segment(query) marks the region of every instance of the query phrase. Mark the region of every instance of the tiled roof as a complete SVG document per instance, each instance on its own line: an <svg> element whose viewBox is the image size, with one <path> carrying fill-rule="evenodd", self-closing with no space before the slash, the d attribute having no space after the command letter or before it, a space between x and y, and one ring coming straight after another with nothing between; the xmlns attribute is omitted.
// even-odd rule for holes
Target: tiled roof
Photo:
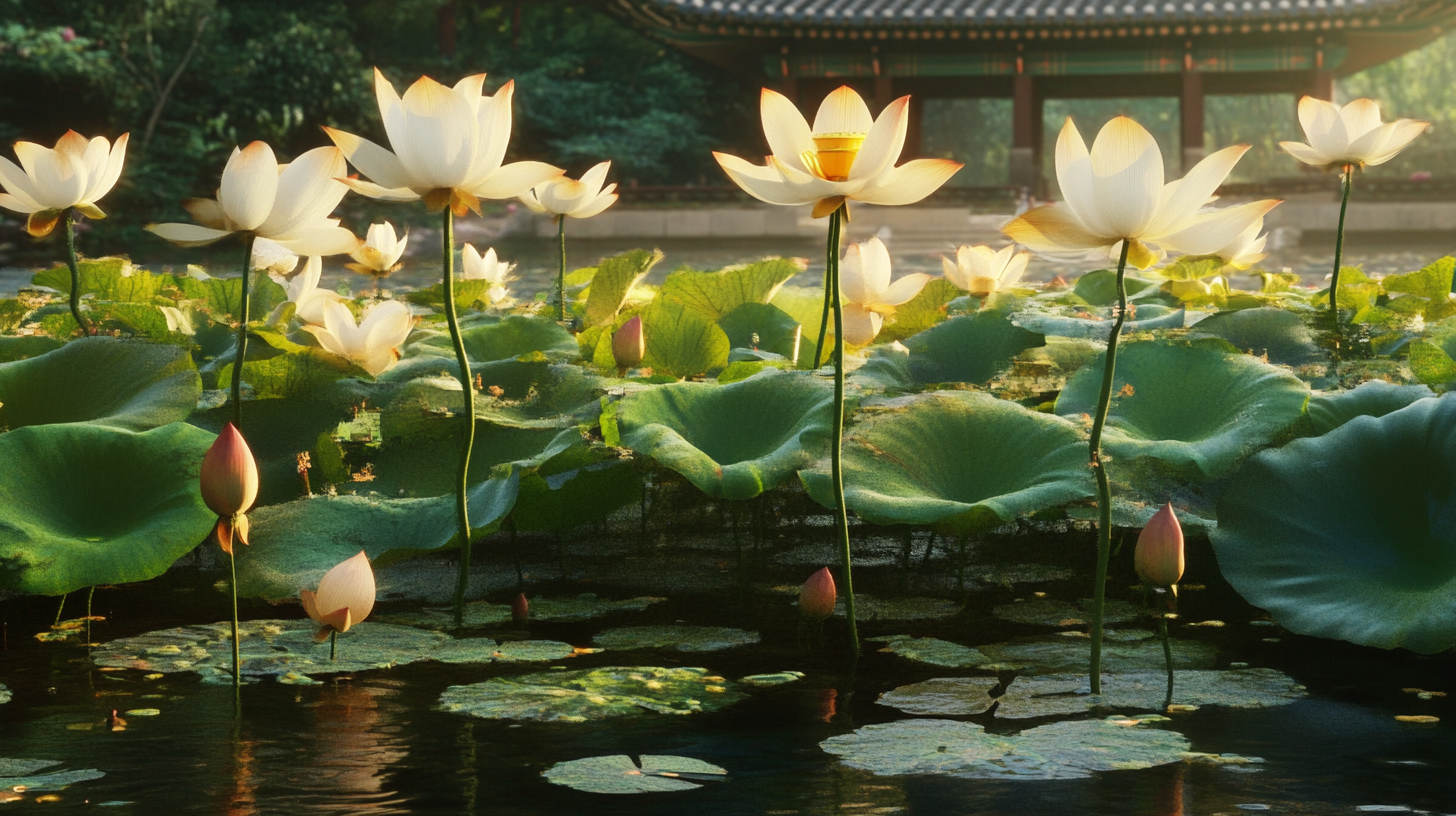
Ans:
<svg viewBox="0 0 1456 816"><path fill-rule="evenodd" d="M1234 21L1244 19L1321 19L1386 12L1419 4L1410 0L635 0L636 4L698 20L760 24L803 24L866 27L903 26L1004 26L1117 22L1196 21Z"/></svg>

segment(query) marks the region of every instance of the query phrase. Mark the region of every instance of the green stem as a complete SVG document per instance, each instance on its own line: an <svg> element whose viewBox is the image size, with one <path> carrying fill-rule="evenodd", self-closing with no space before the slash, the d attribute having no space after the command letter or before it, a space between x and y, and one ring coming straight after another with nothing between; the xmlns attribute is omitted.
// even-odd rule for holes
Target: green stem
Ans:
<svg viewBox="0 0 1456 816"><path fill-rule="evenodd" d="M460 543L460 560L458 580L454 600L454 619L457 626L462 625L465 595L468 588L471 550L471 531L468 512L468 473L475 432L474 384L469 363L458 324L454 294L453 236L453 212L447 207L443 212L443 282L446 317L459 368L459 377L463 390L464 415L467 423L459 456L459 471L456 495L456 504Z"/></svg>
<svg viewBox="0 0 1456 816"><path fill-rule="evenodd" d="M92 642L91 631L92 606L94 595L95 587L94 585L89 588L88 592L86 612L86 642L89 651Z"/></svg>
<svg viewBox="0 0 1456 816"><path fill-rule="evenodd" d="M330 658L331 662L336 660L337 630L330 631Z"/></svg>
<svg viewBox="0 0 1456 816"><path fill-rule="evenodd" d="M232 372L230 396L233 408L233 424L241 433L241 390L243 367L246 356L250 298L249 287L251 268L251 262L256 236L249 233L245 241L245 253L242 271L239 323L237 331L236 350Z"/></svg>
<svg viewBox="0 0 1456 816"><path fill-rule="evenodd" d="M1338 328L1337 296L1342 260L1346 214L1352 186L1353 165L1346 165L1342 174L1342 199L1336 239L1333 269L1329 294L1330 311L1332 319L1332 325Z"/></svg>
<svg viewBox="0 0 1456 816"><path fill-rule="evenodd" d="M1165 709L1171 705L1174 687L1174 669L1170 643L1167 627L1167 615L1159 611L1159 632L1163 647L1167 676L1167 686L1165 702Z"/></svg>
<svg viewBox="0 0 1456 816"><path fill-rule="evenodd" d="M231 620L233 676L235 688L240 686L240 650L238 604L237 599L237 583L235 561L235 554L229 551L230 573Z"/></svg>
<svg viewBox="0 0 1456 816"><path fill-rule="evenodd" d="M844 209L842 206L830 216L829 233L829 262L826 272L827 284L831 292L833 316L836 328L833 356L835 368L835 380L831 459L831 475L835 501L836 528L841 549L848 631L852 654L856 656L860 654L852 576L852 560L844 495L842 465L842 439L844 423L844 396L845 384L843 332L839 330L843 320L843 308L839 272L839 247Z"/></svg>
<svg viewBox="0 0 1456 816"><path fill-rule="evenodd" d="M558 310L558 320L564 322L566 318L565 291L566 259L565 224L566 215L557 215L560 258L557 286Z"/></svg>
<svg viewBox="0 0 1456 816"><path fill-rule="evenodd" d="M814 370L818 368L823 364L823 351L829 322L832 300L830 284L831 268L836 264L838 257L838 239L829 241L827 247L823 305L813 365ZM833 236L836 227L831 222L829 235Z"/></svg>
<svg viewBox="0 0 1456 816"><path fill-rule="evenodd" d="M91 331L81 312L80 304L81 286L75 242L74 226L75 218L74 210L68 208L63 215L64 231L67 260L71 278L69 301L70 310L83 335L90 335Z"/></svg>
<svg viewBox="0 0 1456 816"><path fill-rule="evenodd" d="M1097 480L1099 516L1097 553L1098 557L1095 581L1091 629L1091 650L1089 670L1092 695L1101 694L1101 651L1103 636L1103 616L1108 568L1111 546L1111 489L1102 459L1100 445L1111 401L1119 338L1126 318L1127 306L1125 274L1131 239L1124 239L1116 275L1116 283L1119 305L1117 315L1109 337L1099 398L1089 443L1089 460Z"/></svg>
<svg viewBox="0 0 1456 816"><path fill-rule="evenodd" d="M61 621L66 601L69 593L64 593L61 598L56 617L55 624L53 625L58 625Z"/></svg>

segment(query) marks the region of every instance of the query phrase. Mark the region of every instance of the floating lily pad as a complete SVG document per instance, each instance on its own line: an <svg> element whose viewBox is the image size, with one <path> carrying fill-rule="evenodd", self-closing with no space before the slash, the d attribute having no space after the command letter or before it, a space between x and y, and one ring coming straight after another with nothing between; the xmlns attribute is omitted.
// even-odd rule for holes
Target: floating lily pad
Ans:
<svg viewBox="0 0 1456 816"><path fill-rule="evenodd" d="M803 679L804 673L795 671L785 671L775 673L751 675L740 679L740 683L756 687L772 687L792 683Z"/></svg>
<svg viewBox="0 0 1456 816"><path fill-rule="evenodd" d="M638 716L650 713L685 715L716 710L746 698L736 685L714 676L701 668L606 667L597 669L538 673L506 678L497 678L476 684L450 687L440 696L442 710L488 719L503 719L572 722Z"/></svg>
<svg viewBox="0 0 1456 816"><path fill-rule="evenodd" d="M1051 599L1035 599L1016 603L1000 605L994 608L994 615L1000 619L1020 624L1059 627L1087 625L1091 619L1091 599L1083 599L1077 604ZM1147 618L1148 614L1138 606L1124 601L1110 600L1104 604L1103 622L1107 624L1120 623Z"/></svg>
<svg viewBox="0 0 1456 816"><path fill-rule="evenodd" d="M1265 364L1249 356L1229 353L1212 345L1150 342L1130 344L1118 355L1104 447L1114 459L1151 456L1181 467L1190 467L1209 479L1227 474L1246 456L1273 442L1302 416L1309 396L1308 387L1285 369ZM1056 402L1056 412L1064 417L1089 414L1096 409L1102 378L1103 361L1097 361L1072 376Z"/></svg>
<svg viewBox="0 0 1456 816"><path fill-rule="evenodd" d="M923 663L952 668L973 668L992 662L988 658L976 649L931 637L917 637L906 635L894 635L868 639L875 642L883 642L887 645L880 650Z"/></svg>
<svg viewBox="0 0 1456 816"><path fill-rule="evenodd" d="M932 524L944 534L963 535L993 529L1022 515L1093 495L1094 486L1086 460L1086 444L1079 429L1067 421L977 392L937 392L885 401L867 408L844 440L845 505L860 517L875 524ZM827 462L799 474L812 498L828 508L833 505Z"/></svg>
<svg viewBox="0 0 1456 816"><path fill-rule="evenodd" d="M996 678L938 678L898 688L882 694L877 702L910 714L934 716L968 716L985 712L993 702L999 703L995 716L1013 719L1080 714L1094 708L1163 710L1166 697L1166 674L1162 671L1140 671L1103 675L1103 695L1093 697L1086 674L1061 674L1017 678L995 699L988 695L999 684ZM1182 705L1258 708L1289 704L1306 696L1305 688L1276 670L1255 668L1223 671L1188 670L1175 672L1174 702Z"/></svg>
<svg viewBox="0 0 1456 816"><path fill-rule="evenodd" d="M250 338L241 379L250 386L255 397L261 399L310 399L331 383L347 378L373 379L368 372L351 360L313 345L304 345L290 340L282 331L272 328L250 328ZM204 368L208 387L229 388L236 352L229 349Z"/></svg>
<svg viewBox="0 0 1456 816"><path fill-rule="evenodd" d="M0 791L9 791L16 788L29 792L42 792L57 791L76 783L98 779L105 776L104 772L94 769L42 772L47 768L52 768L62 763L54 760L39 760L0 758Z"/></svg>
<svg viewBox="0 0 1456 816"><path fill-rule="evenodd" d="M617 412L622 444L677 471L710 497L740 500L752 498L783 483L801 468L828 452L833 398L829 384L808 374L767 370L747 379L726 385L699 383L672 384L632 393L621 399Z"/></svg>
<svg viewBox="0 0 1456 816"><path fill-rule="evenodd" d="M500 643L488 638L455 639L439 632L370 621L359 623L338 638L337 660L330 660L330 643L314 643L313 636L318 626L310 620L259 620L240 623L241 673L245 676L274 676L346 673L397 666L427 660L454 663L552 661L572 655L571 645L552 641L523 641ZM97 665L163 673L194 672L210 678L231 672L231 630L229 622L166 629L110 642L95 648L91 656Z"/></svg>
<svg viewBox="0 0 1456 816"><path fill-rule="evenodd" d="M992 309L953 318L906 339L903 343L909 353L890 353L877 355L854 373L857 381L883 388L910 388L925 384L954 382L983 383L1009 368L1013 359L1025 350L1046 344L1043 335L1014 325L1003 313Z"/></svg>
<svg viewBox="0 0 1456 816"><path fill-rule="evenodd" d="M85 422L132 430L146 430L186 419L196 405L201 389L201 379L185 347L100 337L82 338L39 356L0 364L0 426L14 429L31 425Z"/></svg>
<svg viewBox="0 0 1456 816"><path fill-rule="evenodd" d="M140 433L84 423L25 427L0 435L0 462L11 463L0 469L0 587L31 594L61 594L100 584L144 581L157 576L206 538L217 517L204 505L197 485L201 462L215 436L180 422Z"/></svg>
<svg viewBox="0 0 1456 816"><path fill-rule="evenodd" d="M856 618L860 621L901 621L942 619L952 617L962 612L963 605L943 599L922 597L907 597L885 598L856 592ZM845 601L841 596L836 602L834 616L845 617Z"/></svg>
<svg viewBox="0 0 1456 816"><path fill-rule="evenodd" d="M703 761L685 757L658 755L641 755L640 767L625 755L591 757L558 763L542 773L550 782L584 792L612 794L648 793L689 790L701 787L696 780L726 778L727 770Z"/></svg>
<svg viewBox="0 0 1456 816"><path fill-rule="evenodd" d="M1308 406L1308 413L1311 429L1315 435L1326 433L1359 416L1380 417L1405 407L1419 399L1435 396L1430 388L1424 385L1397 385L1381 380L1370 380L1351 390L1318 394L1311 397Z"/></svg>
<svg viewBox="0 0 1456 816"><path fill-rule="evenodd" d="M1141 769L1181 761L1190 745L1182 735L1147 725L1123 726L1100 720L1082 720L1041 726L1013 736L988 735L980 725L946 720L922 719L867 726L820 743L821 749L838 756L845 765L883 776L930 774L969 779L1002 779L1035 780L1089 778L1096 772Z"/></svg>
<svg viewBox="0 0 1456 816"><path fill-rule="evenodd" d="M1222 338L1241 350L1257 356L1267 356L1268 362L1295 367L1323 360L1324 356L1312 332L1301 316L1287 310L1271 307L1262 307L1215 314L1196 323L1195 333Z"/></svg>
<svg viewBox="0 0 1456 816"><path fill-rule="evenodd" d="M641 611L653 604L667 599L656 597L643 597L615 600L600 599L596 594L584 594L574 598L529 598L530 619L541 621L580 621L624 611ZM464 604L463 627L488 626L512 620L512 610L510 604L492 604L481 601ZM408 625L448 628L454 628L453 609L439 608L380 616L381 620Z"/></svg>
<svg viewBox="0 0 1456 816"><path fill-rule="evenodd" d="M714 651L758 643L760 639L759 633L735 628L685 625L656 625L616 628L607 630L597 635L593 640L597 645L614 650L644 649L648 648L671 649L684 652L699 652Z"/></svg>
<svg viewBox="0 0 1456 816"><path fill-rule="evenodd" d="M1090 643L1087 638L1072 638L1050 635L979 646L979 650L994 664L1026 674L1049 674L1085 671L1089 657ZM1102 648L1103 666L1107 671L1121 673L1143 670L1161 670L1164 666L1164 657L1160 640L1154 639L1121 642L1105 638ZM1218 663L1218 650L1203 641L1173 639L1171 641L1175 669L1197 669L1210 668Z"/></svg>
<svg viewBox="0 0 1456 816"><path fill-rule="evenodd" d="M1219 525L1211 534L1222 572L1237 591L1291 631L1384 648L1404 647L1420 653L1436 653L1456 645L1456 430L1456 396L1421 400L1381 417L1358 417L1320 437L1296 440L1283 448L1263 452L1244 465L1218 502Z"/></svg>

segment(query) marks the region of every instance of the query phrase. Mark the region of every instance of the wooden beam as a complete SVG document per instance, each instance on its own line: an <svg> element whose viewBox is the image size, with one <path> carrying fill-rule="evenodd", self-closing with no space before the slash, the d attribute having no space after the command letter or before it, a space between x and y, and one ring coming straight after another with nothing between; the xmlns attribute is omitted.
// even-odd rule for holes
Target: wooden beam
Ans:
<svg viewBox="0 0 1456 816"><path fill-rule="evenodd" d="M1041 184L1041 153L1040 149L1043 105L1034 77L1021 73L1013 78L1012 142L1010 176L1011 183L1016 186L1028 187L1034 195L1039 193Z"/></svg>

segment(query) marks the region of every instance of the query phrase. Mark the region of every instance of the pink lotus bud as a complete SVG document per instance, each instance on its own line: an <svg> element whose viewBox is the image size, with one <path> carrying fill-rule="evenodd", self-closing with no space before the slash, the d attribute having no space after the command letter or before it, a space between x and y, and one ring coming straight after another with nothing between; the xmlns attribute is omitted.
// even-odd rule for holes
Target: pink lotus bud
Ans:
<svg viewBox="0 0 1456 816"><path fill-rule="evenodd" d="M204 457L200 474L201 492L207 506L220 517L229 518L247 511L257 499L259 476L255 460L244 438L232 423L227 423Z"/></svg>
<svg viewBox="0 0 1456 816"><path fill-rule="evenodd" d="M363 621L373 609L376 593L375 579L370 562L363 550L332 568L320 579L317 593L304 589L300 594L302 604L308 616L322 626L313 638L317 642L322 642L333 632L346 632L350 627Z"/></svg>
<svg viewBox="0 0 1456 816"><path fill-rule="evenodd" d="M512 601L511 608L512 620L515 622L525 622L529 617L529 602L524 593L518 593L517 597Z"/></svg>
<svg viewBox="0 0 1456 816"><path fill-rule="evenodd" d="M1142 580L1155 586L1168 587L1174 586L1180 580L1184 570L1184 539L1181 527L1170 503L1166 503L1150 520L1139 535L1135 551L1135 565L1137 573Z"/></svg>
<svg viewBox="0 0 1456 816"><path fill-rule="evenodd" d="M624 368L632 368L640 364L645 354L645 337L640 316L628 320L614 335L612 341L612 347L613 355L618 366Z"/></svg>
<svg viewBox="0 0 1456 816"><path fill-rule="evenodd" d="M815 621L822 621L831 616L834 610L837 596L834 580L827 567L813 574L801 587L799 598L799 606L801 614L804 618Z"/></svg>
<svg viewBox="0 0 1456 816"><path fill-rule="evenodd" d="M73 28L68 26L62 30L61 35L63 42L72 42L76 37L76 33Z"/></svg>

